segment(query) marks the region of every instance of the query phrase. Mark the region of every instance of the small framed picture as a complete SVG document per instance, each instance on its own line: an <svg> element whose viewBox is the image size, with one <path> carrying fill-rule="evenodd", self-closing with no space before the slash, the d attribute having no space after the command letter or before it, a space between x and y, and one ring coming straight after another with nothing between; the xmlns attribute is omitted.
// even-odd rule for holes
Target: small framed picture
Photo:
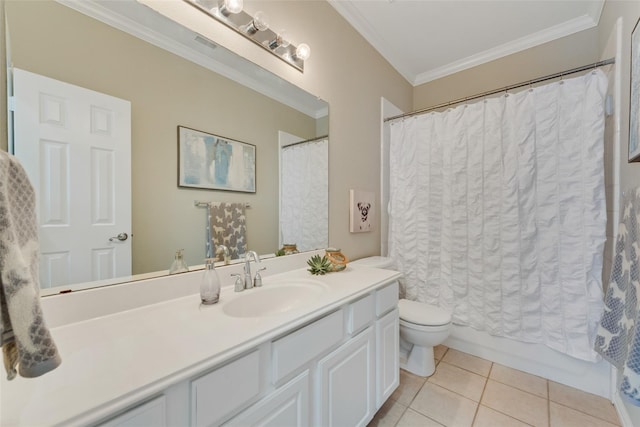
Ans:
<svg viewBox="0 0 640 427"><path fill-rule="evenodd" d="M178 126L178 186L205 189L256 193L256 146L181 126Z"/></svg>
<svg viewBox="0 0 640 427"><path fill-rule="evenodd" d="M628 162L636 162L640 161L640 35L639 20L635 26L631 36L631 82L630 105L630 118L629 143Z"/></svg>
<svg viewBox="0 0 640 427"><path fill-rule="evenodd" d="M355 190L351 189L350 192L350 232L355 233L372 231L374 229L375 209L375 193L366 191Z"/></svg>

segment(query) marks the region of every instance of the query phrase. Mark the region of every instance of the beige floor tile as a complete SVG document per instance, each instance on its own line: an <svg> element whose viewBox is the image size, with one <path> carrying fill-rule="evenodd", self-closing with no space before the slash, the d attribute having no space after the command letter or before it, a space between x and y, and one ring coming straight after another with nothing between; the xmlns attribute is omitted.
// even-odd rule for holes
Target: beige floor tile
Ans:
<svg viewBox="0 0 640 427"><path fill-rule="evenodd" d="M391 396L390 399L395 400L399 403L405 406L409 406L416 395L425 382L427 378L420 377L403 370L400 370L400 383L398 387Z"/></svg>
<svg viewBox="0 0 640 427"><path fill-rule="evenodd" d="M547 400L531 394L489 379L482 397L481 404L503 413L526 423L536 426L548 426L548 405Z"/></svg>
<svg viewBox="0 0 640 427"><path fill-rule="evenodd" d="M439 345L435 347L434 348L434 357L436 361L437 361L441 360L444 355L448 349L449 348L443 345Z"/></svg>
<svg viewBox="0 0 640 427"><path fill-rule="evenodd" d="M482 405L479 406L473 426L474 427L528 427L530 425L513 418Z"/></svg>
<svg viewBox="0 0 640 427"><path fill-rule="evenodd" d="M416 412L411 409L407 409L398 423L395 427L442 427L442 425Z"/></svg>
<svg viewBox="0 0 640 427"><path fill-rule="evenodd" d="M435 372L427 381L430 382L462 395L479 403L487 378L442 361L443 362L439 363Z"/></svg>
<svg viewBox="0 0 640 427"><path fill-rule="evenodd" d="M501 365L494 363L490 373L489 378L544 398L548 398L548 393L547 380L543 378L517 370Z"/></svg>
<svg viewBox="0 0 640 427"><path fill-rule="evenodd" d="M601 419L593 417L587 414L553 402L550 402L550 427L614 427L618 424L609 423Z"/></svg>
<svg viewBox="0 0 640 427"><path fill-rule="evenodd" d="M477 407L477 403L473 401L434 384L427 382L422 388L411 404L410 408L446 426L465 427L471 426L475 413Z"/></svg>
<svg viewBox="0 0 640 427"><path fill-rule="evenodd" d="M388 399L382 406L375 415L372 421L368 425L368 427L394 427L401 418L407 408L406 406L402 405L394 400Z"/></svg>
<svg viewBox="0 0 640 427"><path fill-rule="evenodd" d="M553 401L601 419L614 424L619 424L619 420L614 406L605 398L592 394L561 384L549 380L549 399Z"/></svg>
<svg viewBox="0 0 640 427"><path fill-rule="evenodd" d="M473 372L483 376L488 376L490 371L492 362L486 360L475 356L452 349L449 349L444 356L442 360L448 363Z"/></svg>

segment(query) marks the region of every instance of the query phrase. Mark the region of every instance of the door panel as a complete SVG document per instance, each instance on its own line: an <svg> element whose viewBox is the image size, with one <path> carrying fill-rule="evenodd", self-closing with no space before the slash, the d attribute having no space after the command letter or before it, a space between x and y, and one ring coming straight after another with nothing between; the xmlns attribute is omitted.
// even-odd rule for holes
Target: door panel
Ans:
<svg viewBox="0 0 640 427"><path fill-rule="evenodd" d="M37 193L41 257L41 287L51 287L131 275L131 238L123 241L108 239L124 232L131 236L131 102L15 68L13 74L15 104L14 121L14 152L25 168Z"/></svg>

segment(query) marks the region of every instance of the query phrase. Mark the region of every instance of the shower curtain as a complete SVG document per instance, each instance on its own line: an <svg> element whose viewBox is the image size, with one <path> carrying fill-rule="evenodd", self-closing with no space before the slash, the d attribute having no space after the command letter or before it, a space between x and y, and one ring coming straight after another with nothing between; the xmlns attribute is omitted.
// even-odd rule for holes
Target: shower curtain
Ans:
<svg viewBox="0 0 640 427"><path fill-rule="evenodd" d="M607 84L605 74L598 69L585 75L512 94L508 94L441 112L418 116L391 123L389 250L397 268L404 273L404 289L407 298L444 307L453 313L453 322L512 339L543 344L579 359L594 361L599 359L593 349L593 341L603 306L601 276L606 224L603 159L604 101Z"/></svg>
<svg viewBox="0 0 640 427"><path fill-rule="evenodd" d="M323 139L284 147L281 151L281 192L280 215L281 244L296 244L299 251L305 251L328 247L328 139Z"/></svg>

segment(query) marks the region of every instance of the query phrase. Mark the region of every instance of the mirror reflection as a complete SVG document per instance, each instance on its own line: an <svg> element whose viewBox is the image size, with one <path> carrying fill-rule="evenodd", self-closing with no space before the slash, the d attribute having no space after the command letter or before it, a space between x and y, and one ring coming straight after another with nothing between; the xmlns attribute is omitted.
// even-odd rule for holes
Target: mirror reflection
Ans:
<svg viewBox="0 0 640 427"><path fill-rule="evenodd" d="M325 180L325 187L299 193L312 195L315 217L310 219L285 199L287 220L281 215L281 194L297 191L280 182L281 161L284 157L281 146L328 135L328 104L133 1L106 2L94 1L68 3L75 8L82 6L146 34L162 48L99 21L53 0L5 3L9 47L7 52L15 80L14 147L8 147L21 159L41 196L38 202L42 250L41 265L42 284L54 293L78 282L99 281L112 283L111 276L123 277L158 272L166 275L176 252L181 249L187 266L202 265L207 249L207 212L194 202L239 204L245 206L247 247L262 255L275 253L285 243L299 243L299 249L306 250L327 246L326 193L327 162L312 155L305 160L304 166ZM178 126L186 127L255 146L255 194L178 187ZM297 224L313 224L316 240L305 242L304 229ZM117 259L129 258L129 269L116 266ZM125 154L114 154L113 135ZM289 222L304 234L289 234ZM72 128L76 125L88 134L80 137ZM305 197L299 197L299 205L307 205ZM80 266L87 267L83 277L79 275ZM119 137L128 133L131 141ZM123 213L124 223L115 217ZM84 102L85 110L75 108Z"/></svg>

